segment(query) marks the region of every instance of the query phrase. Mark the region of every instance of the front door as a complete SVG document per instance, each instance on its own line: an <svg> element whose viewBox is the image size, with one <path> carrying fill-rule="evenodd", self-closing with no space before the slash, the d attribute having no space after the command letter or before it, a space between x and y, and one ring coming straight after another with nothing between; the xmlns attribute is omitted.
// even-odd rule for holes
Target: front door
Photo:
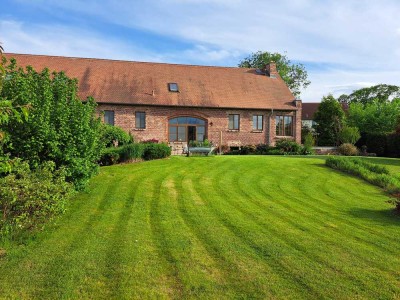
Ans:
<svg viewBox="0 0 400 300"><path fill-rule="evenodd" d="M196 135L196 126L188 126L188 142L192 141L196 141L197 140Z"/></svg>

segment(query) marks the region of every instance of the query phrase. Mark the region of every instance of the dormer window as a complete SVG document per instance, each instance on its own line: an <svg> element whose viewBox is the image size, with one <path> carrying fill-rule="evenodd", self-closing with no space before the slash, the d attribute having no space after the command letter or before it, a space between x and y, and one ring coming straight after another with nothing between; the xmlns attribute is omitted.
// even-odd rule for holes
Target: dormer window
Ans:
<svg viewBox="0 0 400 300"><path fill-rule="evenodd" d="M168 88L170 92L179 92L179 88L177 83L168 83Z"/></svg>

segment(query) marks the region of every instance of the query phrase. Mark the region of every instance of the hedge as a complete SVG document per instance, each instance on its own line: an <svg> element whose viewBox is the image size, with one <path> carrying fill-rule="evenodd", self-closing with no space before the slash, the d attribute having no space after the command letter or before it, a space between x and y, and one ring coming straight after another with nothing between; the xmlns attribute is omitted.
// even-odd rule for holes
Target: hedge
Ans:
<svg viewBox="0 0 400 300"><path fill-rule="evenodd" d="M326 165L330 167L359 177L372 184L380 187L393 196L394 198L392 202L396 205L396 209L400 211L400 178L394 175L391 175L386 167L373 164L357 158L335 157L333 156L326 159Z"/></svg>
<svg viewBox="0 0 400 300"><path fill-rule="evenodd" d="M134 143L119 147L114 147L106 148L102 153L99 163L100 165L105 166L121 163L142 160L149 160L165 158L171 156L171 150L168 145L163 143L159 144L153 143Z"/></svg>

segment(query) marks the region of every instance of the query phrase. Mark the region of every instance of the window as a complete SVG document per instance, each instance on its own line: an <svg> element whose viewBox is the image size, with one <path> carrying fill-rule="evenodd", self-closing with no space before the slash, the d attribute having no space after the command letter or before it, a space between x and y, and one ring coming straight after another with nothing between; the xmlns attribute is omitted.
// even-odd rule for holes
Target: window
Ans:
<svg viewBox="0 0 400 300"><path fill-rule="evenodd" d="M263 115L254 115L253 118L253 130L256 131L263 131Z"/></svg>
<svg viewBox="0 0 400 300"><path fill-rule="evenodd" d="M168 83L168 88L170 92L179 92L179 88L177 83Z"/></svg>
<svg viewBox="0 0 400 300"><path fill-rule="evenodd" d="M229 116L228 129L231 130L239 130L240 124L240 115L238 114L230 114Z"/></svg>
<svg viewBox="0 0 400 300"><path fill-rule="evenodd" d="M105 110L104 113L104 123L107 124L114 126L114 111L110 110Z"/></svg>
<svg viewBox="0 0 400 300"><path fill-rule="evenodd" d="M146 127L146 113L144 112L135 112L135 128L138 129L145 129Z"/></svg>
<svg viewBox="0 0 400 300"><path fill-rule="evenodd" d="M276 135L279 136L293 136L293 117L291 116L276 116Z"/></svg>
<svg viewBox="0 0 400 300"><path fill-rule="evenodd" d="M194 141L203 142L206 137L206 121L195 117L183 116L185 117L181 117L173 118L169 120L169 142L183 142Z"/></svg>

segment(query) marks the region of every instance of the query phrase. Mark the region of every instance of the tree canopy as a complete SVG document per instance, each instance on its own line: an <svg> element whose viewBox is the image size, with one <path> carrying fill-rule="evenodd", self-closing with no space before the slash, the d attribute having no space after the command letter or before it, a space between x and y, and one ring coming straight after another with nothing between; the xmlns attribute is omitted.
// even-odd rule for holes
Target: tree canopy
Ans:
<svg viewBox="0 0 400 300"><path fill-rule="evenodd" d="M328 146L337 145L339 141L339 133L342 129L344 125L345 119L345 114L340 104L332 95L327 95L329 96L324 97L315 114L314 119L316 123L315 128L317 136L318 145L323 146Z"/></svg>
<svg viewBox="0 0 400 300"><path fill-rule="evenodd" d="M253 53L241 61L238 66L245 68L254 68L263 69L265 65L275 61L277 70L282 79L283 79L295 97L300 96L302 89L306 89L309 85L311 83L308 79L308 75L306 70L304 66L300 63L296 64L291 62L288 57L284 54L267 52L258 51L258 52Z"/></svg>
<svg viewBox="0 0 400 300"><path fill-rule="evenodd" d="M87 99L84 104L77 96L77 80L68 77L63 73L51 72L47 69L37 73L31 66L24 69L17 67L15 59L5 66L6 78L3 83L3 88L0 94L0 99L13 99L12 104L15 108L31 105L29 118L21 123L16 114L10 114L8 121L1 127L10 134L3 146L4 152L10 154L11 158L18 157L29 162L30 166L34 169L47 161L53 161L57 168L65 167L67 180L73 182L77 188L82 188L91 176L98 169L97 162L103 145L101 141L100 126L100 121L95 114L96 102L91 98Z"/></svg>
<svg viewBox="0 0 400 300"><path fill-rule="evenodd" d="M400 88L399 86L383 84L373 86L369 87L360 89L354 91L348 95L342 94L338 99L339 102L348 103L348 104L353 103L360 103L365 105L374 101L381 102L387 102L395 98L400 97Z"/></svg>
<svg viewBox="0 0 400 300"><path fill-rule="evenodd" d="M359 128L360 132L376 134L387 134L396 130L397 121L400 115L400 99L396 98L389 102L381 102L377 100L364 104L359 102L350 103L348 113L347 121L350 126L354 126Z"/></svg>

